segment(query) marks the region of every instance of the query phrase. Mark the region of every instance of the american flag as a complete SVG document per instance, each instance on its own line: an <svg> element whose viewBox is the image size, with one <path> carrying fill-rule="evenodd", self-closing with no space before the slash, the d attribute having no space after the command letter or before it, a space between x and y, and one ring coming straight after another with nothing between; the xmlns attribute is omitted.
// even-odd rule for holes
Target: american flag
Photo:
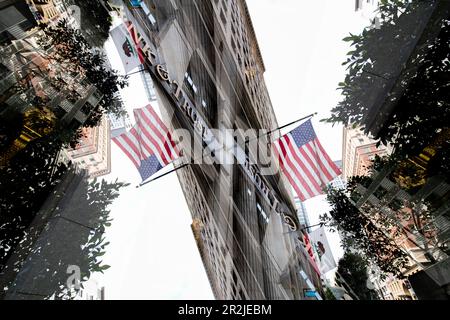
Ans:
<svg viewBox="0 0 450 320"><path fill-rule="evenodd" d="M134 110L134 114L136 123L130 131L112 139L134 164L138 170L141 176L143 181L147 179L161 169L170 163L178 157L179 153L177 148L171 137L170 132L150 105L147 105L146 107Z"/></svg>
<svg viewBox="0 0 450 320"><path fill-rule="evenodd" d="M311 121L308 120L292 131L273 142L273 148L278 158L282 171L286 176L297 194L302 201L314 197L323 193L322 188L336 177L342 173L330 158L321 145L314 131Z"/></svg>

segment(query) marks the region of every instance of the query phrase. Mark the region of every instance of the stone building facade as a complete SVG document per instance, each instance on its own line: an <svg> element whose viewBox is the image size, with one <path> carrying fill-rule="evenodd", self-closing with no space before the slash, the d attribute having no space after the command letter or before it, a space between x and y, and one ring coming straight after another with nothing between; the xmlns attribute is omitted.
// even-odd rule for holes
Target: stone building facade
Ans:
<svg viewBox="0 0 450 320"><path fill-rule="evenodd" d="M265 68L245 0L179 1L154 0L141 2L141 7L124 7L125 23L132 26L155 84L156 93L164 122L173 130L183 128L192 133L196 132L191 122L201 123L204 128L217 129L220 136L230 129L274 129L278 126L263 76ZM238 161L233 164L201 164L195 163L176 171L192 216L192 229L215 297L219 299L308 299L306 292L316 291L315 299L321 299L322 291L320 277L316 267L305 249L303 230L298 222L291 189L279 172L272 175L262 175L255 179L264 184L280 202L285 213L280 215L251 177L243 164ZM235 137L236 143L246 158L256 160L255 150L248 149L244 137ZM210 152L201 137L194 140L194 148L198 143L205 154ZM184 140L181 147L187 148Z"/></svg>

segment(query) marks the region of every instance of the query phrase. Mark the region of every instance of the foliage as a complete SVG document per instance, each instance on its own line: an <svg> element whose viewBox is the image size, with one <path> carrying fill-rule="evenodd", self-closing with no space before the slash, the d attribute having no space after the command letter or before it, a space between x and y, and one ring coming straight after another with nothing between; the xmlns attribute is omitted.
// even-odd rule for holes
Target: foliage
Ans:
<svg viewBox="0 0 450 320"><path fill-rule="evenodd" d="M397 76L396 70L402 71L401 80L397 82L401 96L387 96L385 103L394 103L394 108L381 127L376 128L372 133L376 139L384 143L392 143L395 147L396 158L402 159L414 156L421 152L435 136L447 128L450 121L450 91L448 87L450 76L450 21L446 19L428 22L441 27L439 34L434 38L427 39L409 59L408 65L399 64L406 48L414 45L416 38L411 33L417 21L422 18L421 13L428 5L433 5L435 1L414 0L412 1L386 0L381 3L380 9L381 25L379 29L366 27L360 35L351 35L343 40L351 43L353 50L348 53L348 60L343 64L347 66L348 73L344 81L338 84L344 98L332 111L331 117L323 121L334 123L340 122L346 125L359 125L366 126L376 117L385 117L382 113L371 115L371 96L374 88L380 86L380 79L388 80ZM435 165L439 168L449 162L444 147L437 154ZM365 128L367 133L372 129Z"/></svg>
<svg viewBox="0 0 450 320"><path fill-rule="evenodd" d="M374 290L368 288L367 284L368 280L367 266L367 262L361 256L356 254L349 251L346 251L343 257L339 260L338 265L337 273L345 280L346 285L348 285L358 297L361 300L378 300L379 298L377 294Z"/></svg>
<svg viewBox="0 0 450 320"><path fill-rule="evenodd" d="M111 113L117 116L124 115L124 111L118 94L119 90L127 85L127 78L119 75L116 71L111 70L107 65L106 57L98 50L91 47L85 39L80 30L74 29L69 26L66 20L60 20L56 26L48 26L44 28L44 33L38 41L39 45L46 50L53 49L47 58L51 59L64 66L75 75L83 74L87 79L103 96L99 104L92 110L88 119L84 125L87 126L96 126L104 113Z"/></svg>
<svg viewBox="0 0 450 320"><path fill-rule="evenodd" d="M52 195L53 201L60 199L55 210L47 219L44 231L34 226L30 227L23 225L22 232L22 239L16 246L15 251L20 253L19 260L14 262L14 267L24 263L32 263L33 259L39 260L39 265L44 271L39 274L39 278L36 282L36 286L42 290L44 286L48 293L47 298L66 299L73 298L77 292L77 288L68 288L66 283L69 276L67 272L69 266L74 265L80 267L81 277L81 282L87 281L94 272L105 272L110 266L104 264L102 260L109 242L105 241L105 232L107 227L111 226L110 212L107 207L119 196L119 190L129 184L116 181L110 184L104 180L100 182L96 180L89 182L84 178L70 194L64 196L65 190L56 190ZM13 290L15 285L13 278L6 286L9 290ZM29 238L35 238L35 241L23 241ZM21 214L16 212L16 216L20 219ZM81 178L79 174L72 181ZM67 235L61 239L62 233ZM65 220L58 219L61 215ZM31 208L35 210L41 208ZM45 213L41 212L41 216Z"/></svg>
<svg viewBox="0 0 450 320"><path fill-rule="evenodd" d="M327 199L331 206L331 210L329 214L325 214L320 217L321 221L334 230L339 231L342 239L343 247L348 250L355 250L361 254L367 261L375 264L386 274L390 273L401 277L403 269L407 266L408 260L406 254L398 248L388 235L384 233L386 229L377 225L355 206L343 190L329 188L327 191Z"/></svg>
<svg viewBox="0 0 450 320"><path fill-rule="evenodd" d="M79 192L85 196L77 201L79 215L89 215L90 225L95 228L87 233L66 234L70 242L65 244L63 251L53 249L57 242L47 242L37 249L26 241L39 231L30 225L45 202L63 196L55 194L55 189L67 172L68 167L63 163L57 163L57 157L62 147L73 138L73 130L66 128L57 128L48 135L30 142L27 147L18 152L8 166L0 169L0 270L5 272L6 263L14 252L19 253L19 259L23 259L33 252L45 250L53 250L54 259L59 258L58 263L53 262L48 264L48 285L52 286L56 298L66 298L76 293L64 287L67 276L66 270L68 265L75 264L81 267L83 280L87 280L91 272L102 272L109 267L102 264L101 257L105 252L106 243L103 235L106 227L110 226L109 212L106 208L118 195L118 191L127 184L117 182L110 184L104 181L100 182L83 183ZM67 241L60 238L57 243ZM64 196L70 198L72 194Z"/></svg>
<svg viewBox="0 0 450 320"><path fill-rule="evenodd" d="M398 103L393 115L392 115L377 136L383 141L394 141L397 149L396 153L408 157L418 154L443 130L449 126L450 120L450 91L448 86L450 78L450 19L443 22L442 30L435 42L429 46L428 52L416 58L415 63L420 65L410 81Z"/></svg>
<svg viewBox="0 0 450 320"><path fill-rule="evenodd" d="M326 287L325 292L325 300L336 300L336 298L329 287Z"/></svg>
<svg viewBox="0 0 450 320"><path fill-rule="evenodd" d="M116 181L112 183L103 180L99 182L96 179L90 182L84 181L80 188L82 189L81 194L87 195L78 206L85 213L83 219L87 219L91 230L77 234L70 242L71 253L68 257L61 252L59 262L50 264L50 269L47 274L48 278L55 278L55 270L56 272L58 281L51 280L54 284L54 294L56 298L61 299L71 298L77 293L77 289L68 288L66 283L67 277L67 266L75 264L79 266L81 271L81 278L82 282L86 281L90 278L91 274L96 272L105 273L103 272L111 267L103 263L103 257L106 253L105 249L109 244L105 238L105 234L106 228L111 226L110 210L108 210L108 206L119 196L120 189L129 185L129 184ZM56 244L48 243L49 250Z"/></svg>
<svg viewBox="0 0 450 320"><path fill-rule="evenodd" d="M81 267L84 281L92 272L105 271L109 267L102 264L101 257L107 244L103 236L106 227L110 226L109 212L106 207L118 196L118 191L127 184L116 182L111 184L104 181L88 183L86 180L80 187L84 197L76 204L84 207L79 215L88 214L91 227L87 233L66 234L68 239L42 243L39 247L29 245L33 235L38 235L40 231L31 226L37 214L46 202L56 200L64 195L54 193L57 187L66 176L71 165L58 162L59 153L63 148L75 144L81 134L78 124L74 122L67 124L56 120L59 116L48 117L46 108L50 99L36 96L31 97L33 106L24 113L14 112L14 108L4 109L0 123L0 152L2 156L15 148L14 142L20 135L25 124L38 134L21 150L12 152L13 157L5 167L0 167L0 271L3 272L8 260L14 252L19 254L20 264L30 252L38 254L43 250L53 250L60 242L65 244L65 250L61 250L52 259L60 259L58 263L49 263L48 274L45 275L57 298L67 297L74 293L64 288L67 277L66 269L68 264L75 264ZM75 79L86 78L102 96L100 103L93 109L84 125L89 126L96 126L105 112L120 115L124 113L118 93L119 89L127 85L127 79L109 68L106 58L100 50L92 48L81 31L71 28L65 20L61 20L54 26L44 26L38 42L43 50L49 52L48 58L52 65L60 66L60 70ZM103 43L107 37L110 25L109 17L98 11L84 17L96 22L90 30L99 29L103 30L94 36ZM71 101L79 98L75 92L58 74L46 72L47 79L57 92L68 90L67 100ZM18 83L13 89L20 93L26 92L27 88ZM90 1L91 11L99 7L97 1ZM85 1L80 1L80 6L89 6ZM64 196L70 198L71 194ZM59 211L58 207L52 209Z"/></svg>
<svg viewBox="0 0 450 320"><path fill-rule="evenodd" d="M104 5L102 0L65 0L67 6L76 5L80 10L80 23L81 31L86 40L94 47L102 47L107 39L108 39L110 27L112 26L112 19Z"/></svg>
<svg viewBox="0 0 450 320"><path fill-rule="evenodd" d="M24 118L23 114L15 110L11 110L11 112L8 112L1 116L0 121L0 154L7 150L12 144L14 140L18 138L20 134L23 124ZM6 106L2 105L1 107L3 108Z"/></svg>
<svg viewBox="0 0 450 320"><path fill-rule="evenodd" d="M19 241L23 238L25 230L33 219L36 213L42 205L50 192L59 182L61 177L68 168L63 164L56 164L56 158L63 143L52 134L44 138L33 141L24 149L17 154L8 166L0 169L0 270L8 258Z"/></svg>
<svg viewBox="0 0 450 320"><path fill-rule="evenodd" d="M428 173L427 171L428 176L433 176L440 175L444 177L446 181L450 181L450 139L446 139L440 147L439 151L438 151L436 156L433 157L429 163L429 168Z"/></svg>

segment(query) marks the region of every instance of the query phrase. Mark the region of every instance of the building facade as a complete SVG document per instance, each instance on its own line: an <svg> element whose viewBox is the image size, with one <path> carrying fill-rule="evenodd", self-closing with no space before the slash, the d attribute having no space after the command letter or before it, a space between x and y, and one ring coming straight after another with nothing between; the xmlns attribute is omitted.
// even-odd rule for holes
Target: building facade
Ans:
<svg viewBox="0 0 450 320"><path fill-rule="evenodd" d="M353 176L365 175L368 171L368 169L376 155L381 157L389 154L393 150L388 146L383 145L377 146L377 142L358 128L352 128L348 127L343 129L342 175L343 179L346 180Z"/></svg>
<svg viewBox="0 0 450 320"><path fill-rule="evenodd" d="M73 148L66 149L65 152L68 158L79 167L86 170L88 178L94 178L109 174L111 171L111 129L109 120L107 116L103 116L102 120L98 126L91 128L82 128L82 136L77 145Z"/></svg>
<svg viewBox="0 0 450 320"><path fill-rule="evenodd" d="M330 183L331 186L336 189L345 189L346 187L346 182L343 177L343 174L342 174L338 176L333 180ZM337 161L334 161L334 162L338 168L342 171L343 164L341 159Z"/></svg>
<svg viewBox="0 0 450 320"><path fill-rule="evenodd" d="M12 40L9 45L0 46L0 70L2 70L2 78L0 82L0 102L2 106L0 113L1 119L16 119L23 118L23 122L18 125L13 122L5 121L1 129L0 136L4 139L0 156L0 165L6 165L13 156L30 142L48 134L53 130L56 121L62 121L67 125L79 125L84 123L89 115L86 110L92 110L101 101L102 96L93 84L89 82L85 76L79 75L74 76L67 72L67 65L51 63L47 56L52 52L40 50L33 35L24 39ZM62 83L71 90L64 91L59 90ZM7 133L18 127L22 129L12 134ZM74 95L78 96L76 100L69 98ZM54 80L58 78L59 84Z"/></svg>
<svg viewBox="0 0 450 320"><path fill-rule="evenodd" d="M146 70L145 72L145 68L142 64L139 68L143 85L149 102L157 100L156 93L153 82L150 75Z"/></svg>
<svg viewBox="0 0 450 320"><path fill-rule="evenodd" d="M102 97L94 86L81 74L76 75L68 70L67 66L59 63L54 63L49 57L53 49L46 51L40 48L37 42L38 37L42 31L38 24L54 24L61 19L67 19L73 21L62 1L41 0L28 0L26 1L7 1L1 3L0 15L5 14L11 15L5 22L5 29L2 34L0 52L0 68L2 77L0 81L0 102L3 106L0 116L8 118L8 114L19 112L23 114L25 121L23 129L14 141L8 141L9 148L0 151L0 165L6 165L10 158L32 140L42 137L51 132L57 120L64 120L67 126L72 123L83 124L89 116L89 111L97 105ZM97 128L83 128L83 136L77 149L67 149L64 154L65 158L74 162L82 168L86 169L89 177L98 177L107 174L111 171L110 134L109 120L105 117ZM42 128L34 123L37 116L46 123L48 128ZM73 91L63 90L58 85L58 81L64 85ZM79 98L74 100L74 95Z"/></svg>
<svg viewBox="0 0 450 320"><path fill-rule="evenodd" d="M53 0L25 0L30 7L34 14L38 24L50 24L59 19L61 12L58 10L61 9L61 3L58 3L59 9L55 5Z"/></svg>
<svg viewBox="0 0 450 320"><path fill-rule="evenodd" d="M306 207L302 201L297 197L299 196L295 196L294 200L297 210L297 214L299 221L303 226L308 227L311 225ZM308 232L311 230L307 229Z"/></svg>
<svg viewBox="0 0 450 320"><path fill-rule="evenodd" d="M37 22L35 18L35 14L31 11L29 5L23 1L10 0L6 1L0 1L0 45L9 44L11 40L21 39L25 37L37 26Z"/></svg>
<svg viewBox="0 0 450 320"><path fill-rule="evenodd" d="M365 186L358 184L356 191L357 196L355 203L356 207L367 215L377 219L381 223L387 223L391 225L384 233L409 257L409 263L402 272L409 280L403 280L392 278L387 281L378 281L388 290L381 290L393 299L416 299L416 288L423 291L423 298L430 297L434 295L442 297L448 296L448 290L450 282L450 260L448 254L448 236L450 232L450 222L445 213L448 207L445 201L450 193L450 185L438 178L430 179L419 188L413 189L407 189L401 183L398 167L387 167L380 171L372 173L370 185ZM428 288L418 281L411 281L423 275L429 277ZM422 198L426 205L420 204Z"/></svg>
<svg viewBox="0 0 450 320"><path fill-rule="evenodd" d="M205 132L211 129L219 130L210 138L215 140L217 132L225 134L228 129L273 129L278 126L263 77L265 69L245 0L219 1L174 1L142 1L140 7L128 8L124 6L126 23L133 25L141 48L146 56L146 63L150 68L164 122L173 129L183 128L201 138L193 140L194 146L200 145L200 150L208 150L208 145L191 123L200 124ZM192 230L215 297L219 299L321 299L322 292L320 277L304 247L304 235L298 226L291 189L279 172L271 175L250 175L247 167L237 160L237 163L192 164L177 172L192 218ZM285 213L280 216L260 188L258 183L263 183L270 194L279 199ZM256 154L246 146L245 140L235 136L235 148L245 154L246 162ZM259 165L252 166L252 172L258 172ZM316 294L311 298L306 294L312 291ZM184 140L181 147L189 151ZM215 157L214 152L208 152L207 156ZM297 225L289 227L287 220ZM180 95L183 102L178 101Z"/></svg>
<svg viewBox="0 0 450 320"><path fill-rule="evenodd" d="M74 299L75 300L105 300L105 287L100 285L95 279L90 278L90 279L84 282L83 283L83 288L78 291Z"/></svg>
<svg viewBox="0 0 450 320"><path fill-rule="evenodd" d="M379 0L355 0L355 11L358 12L365 11L373 13L377 8L378 6Z"/></svg>
<svg viewBox="0 0 450 320"><path fill-rule="evenodd" d="M111 136L111 138L114 138L124 133L125 133L132 128L132 122L128 114L125 115L121 117L118 117L114 115L110 114L108 116L110 124Z"/></svg>
<svg viewBox="0 0 450 320"><path fill-rule="evenodd" d="M379 3L379 0L355 0L355 12L360 15L362 19L366 20L371 23L372 27L378 28L380 25L379 17L377 17L377 11Z"/></svg>

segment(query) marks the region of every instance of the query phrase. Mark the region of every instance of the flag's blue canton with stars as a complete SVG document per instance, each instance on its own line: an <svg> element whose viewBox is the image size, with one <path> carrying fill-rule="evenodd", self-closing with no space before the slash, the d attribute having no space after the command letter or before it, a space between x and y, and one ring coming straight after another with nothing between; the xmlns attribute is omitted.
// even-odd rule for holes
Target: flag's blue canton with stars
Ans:
<svg viewBox="0 0 450 320"><path fill-rule="evenodd" d="M158 160L156 156L157 155L153 155L148 158L143 160L141 160L141 165L138 170L142 178L142 180L146 180L158 171L163 168L163 167Z"/></svg>
<svg viewBox="0 0 450 320"><path fill-rule="evenodd" d="M316 139L316 135L312 125L311 120L309 120L304 123L297 127L297 128L290 132L296 144L299 148L304 145L313 140Z"/></svg>

